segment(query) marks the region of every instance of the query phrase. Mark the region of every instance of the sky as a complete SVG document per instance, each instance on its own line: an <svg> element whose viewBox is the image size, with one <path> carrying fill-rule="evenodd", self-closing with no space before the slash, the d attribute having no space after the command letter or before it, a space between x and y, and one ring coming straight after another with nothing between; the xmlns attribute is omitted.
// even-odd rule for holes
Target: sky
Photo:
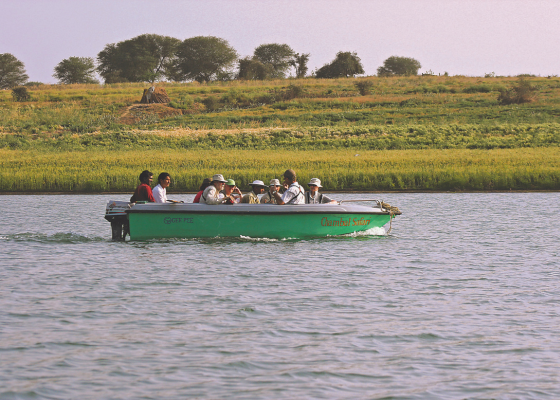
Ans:
<svg viewBox="0 0 560 400"><path fill-rule="evenodd" d="M560 0L263 0L0 0L0 53L11 53L24 63L30 81L57 83L52 76L55 65L69 57L95 57L107 44L119 42L146 33L171 36L181 40L196 36L216 36L225 39L242 57L251 55L257 46L268 43L286 43L297 53L310 53L309 66L312 70L332 61L340 50L356 52L361 59L366 75L374 75L385 59L393 55L418 59L422 66L420 72L448 73L452 75L483 76L490 73L509 76L527 73L544 76L560 75Z"/></svg>

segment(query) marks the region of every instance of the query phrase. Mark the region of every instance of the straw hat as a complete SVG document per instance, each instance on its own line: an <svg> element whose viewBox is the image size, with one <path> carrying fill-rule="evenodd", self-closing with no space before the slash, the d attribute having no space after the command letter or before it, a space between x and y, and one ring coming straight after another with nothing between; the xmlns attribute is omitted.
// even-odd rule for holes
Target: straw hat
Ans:
<svg viewBox="0 0 560 400"><path fill-rule="evenodd" d="M311 185L315 185L320 188L322 187L320 179L316 178L311 178L310 183L309 181L308 186Z"/></svg>
<svg viewBox="0 0 560 400"><path fill-rule="evenodd" d="M270 185L268 186L281 186L280 181L277 179L271 179L270 181Z"/></svg>
<svg viewBox="0 0 560 400"><path fill-rule="evenodd" d="M212 182L216 182L215 181L226 183L227 181L224 179L223 175L219 174L215 174L214 176L213 174Z"/></svg>

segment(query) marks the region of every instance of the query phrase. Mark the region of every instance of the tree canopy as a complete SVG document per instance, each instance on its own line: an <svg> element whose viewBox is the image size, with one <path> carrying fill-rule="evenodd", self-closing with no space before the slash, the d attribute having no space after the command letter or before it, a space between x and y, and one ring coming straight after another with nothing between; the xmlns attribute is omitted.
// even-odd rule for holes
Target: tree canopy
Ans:
<svg viewBox="0 0 560 400"><path fill-rule="evenodd" d="M237 75L238 79L253 80L263 80L269 78L273 72L273 67L269 64L264 64L261 62L250 57L246 57L239 60L239 71Z"/></svg>
<svg viewBox="0 0 560 400"><path fill-rule="evenodd" d="M62 60L54 69L55 73L53 75L60 83L67 84L76 84L99 83L93 76L96 70L93 58L89 57L72 57Z"/></svg>
<svg viewBox="0 0 560 400"><path fill-rule="evenodd" d="M207 82L218 79L224 75L228 75L229 68L232 68L238 57L236 50L224 39L212 36L197 36L183 41L178 47L174 64L172 78L177 81L195 80L199 82Z"/></svg>
<svg viewBox="0 0 560 400"><path fill-rule="evenodd" d="M356 52L338 52L335 59L330 63L323 66L316 71L316 78L328 78L351 77L364 73L364 70L361 61Z"/></svg>
<svg viewBox="0 0 560 400"><path fill-rule="evenodd" d="M377 73L379 77L388 76L402 76L417 75L418 71L421 67L420 62L412 58L404 57L392 56L384 61L383 65L377 69Z"/></svg>
<svg viewBox="0 0 560 400"><path fill-rule="evenodd" d="M153 34L145 34L114 44L109 44L98 54L97 58L99 65L97 69L99 73L107 83L126 82L152 82L165 78L169 78L170 73L169 68L174 59L177 46L181 43L179 39Z"/></svg>
<svg viewBox="0 0 560 400"><path fill-rule="evenodd" d="M307 63L308 63L310 55L309 53L301 53L303 54L296 53L290 61L290 66L294 67L295 71L296 78L303 78L306 76L308 69Z"/></svg>
<svg viewBox="0 0 560 400"><path fill-rule="evenodd" d="M10 53L4 53L0 55L0 89L9 89L23 84L27 81L29 77L26 73L25 68L23 63Z"/></svg>
<svg viewBox="0 0 560 400"><path fill-rule="evenodd" d="M263 64L272 66L271 78L285 78L286 72L290 66L290 62L295 54L291 47L286 44L281 44L273 43L271 44L264 44L257 47L254 51L253 59L258 61Z"/></svg>

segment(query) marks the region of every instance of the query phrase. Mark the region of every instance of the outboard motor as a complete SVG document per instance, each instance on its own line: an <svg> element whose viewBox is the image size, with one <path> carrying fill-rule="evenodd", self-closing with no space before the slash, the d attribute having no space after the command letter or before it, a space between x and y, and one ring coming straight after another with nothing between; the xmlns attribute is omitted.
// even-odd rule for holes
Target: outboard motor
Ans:
<svg viewBox="0 0 560 400"><path fill-rule="evenodd" d="M129 227L128 216L126 212L131 206L128 202L124 201L110 201L107 203L106 210L105 219L111 223L112 237L112 241L124 241L128 233L129 235Z"/></svg>

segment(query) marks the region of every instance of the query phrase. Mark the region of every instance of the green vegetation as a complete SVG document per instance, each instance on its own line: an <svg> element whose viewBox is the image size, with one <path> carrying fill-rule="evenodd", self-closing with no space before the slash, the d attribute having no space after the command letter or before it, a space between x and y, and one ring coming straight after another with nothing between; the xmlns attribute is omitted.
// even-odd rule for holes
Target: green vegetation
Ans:
<svg viewBox="0 0 560 400"><path fill-rule="evenodd" d="M167 90L171 104L138 105L145 85L134 83L99 85L40 85L26 87L30 95L27 101L14 101L10 91L0 91L0 161L2 177L1 191L130 191L135 187L138 173L147 167L157 173L166 170L176 178L175 190L195 190L205 176L220 172L242 182L277 177L288 167L298 168L303 180L316 175L326 182L328 190L529 190L559 190L560 108L560 78L526 77L533 102L503 105L497 100L501 93L519 85L518 78L441 76L413 76L409 77L276 80L173 84L157 84Z"/></svg>
<svg viewBox="0 0 560 400"><path fill-rule="evenodd" d="M54 69L53 77L59 80L60 83L65 84L77 84L100 83L94 78L95 66L93 58L85 57L70 57L70 58L62 60Z"/></svg>
<svg viewBox="0 0 560 400"><path fill-rule="evenodd" d="M378 76L382 77L395 76L404 76L417 75L418 71L421 67L420 62L412 58L404 57L392 56L385 60L383 65L377 69Z"/></svg>
<svg viewBox="0 0 560 400"><path fill-rule="evenodd" d="M24 63L17 59L16 57L9 53L0 54L0 90L7 89L22 85L28 80L28 76L25 70Z"/></svg>
<svg viewBox="0 0 560 400"><path fill-rule="evenodd" d="M178 150L156 151L141 150L115 151L104 149L81 151L56 152L11 150L0 150L0 191L81 192L131 192L137 186L139 172L146 168L157 174L164 171L171 174L173 181L170 192L196 191L203 179L220 172L227 178L233 178L244 190L255 179L279 178L288 166L297 170L300 182L307 183L311 177L320 177L325 190L354 190L377 191L400 190L432 190L436 191L455 190L558 190L560 186L560 148L556 148L477 150L432 150L353 151L345 150L275 152L267 150L242 150L217 152L213 150Z"/></svg>

